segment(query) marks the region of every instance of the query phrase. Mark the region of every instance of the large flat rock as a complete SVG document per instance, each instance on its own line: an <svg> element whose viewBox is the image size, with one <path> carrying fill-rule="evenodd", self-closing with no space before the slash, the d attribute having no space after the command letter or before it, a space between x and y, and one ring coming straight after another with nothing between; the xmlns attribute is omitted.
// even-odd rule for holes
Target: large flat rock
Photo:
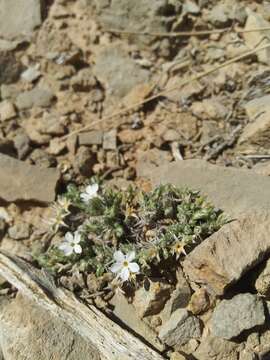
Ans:
<svg viewBox="0 0 270 360"><path fill-rule="evenodd" d="M79 359L90 360L99 360L100 357L96 350L73 330L66 325L60 320L52 316L46 311L34 303L23 297L19 294L14 300L2 307L0 314L0 344L2 348L3 356L4 360L58 360L62 359L69 360L75 360Z"/></svg>
<svg viewBox="0 0 270 360"><path fill-rule="evenodd" d="M154 185L161 183L171 183L176 185L193 189L199 190L204 194L218 207L222 209L228 214L233 217L254 210L270 210L270 178L266 176L256 174L250 170L241 170L213 165L201 160L186 160L184 161L174 162L158 168L150 173L149 176Z"/></svg>
<svg viewBox="0 0 270 360"><path fill-rule="evenodd" d="M29 35L36 27L40 25L42 20L41 15L41 10L42 0L0 0L0 38L12 39L26 35Z"/></svg>
<svg viewBox="0 0 270 360"><path fill-rule="evenodd" d="M58 170L52 168L44 169L37 166L30 165L22 161L17 160L7 155L0 154L0 199L1 199L7 202L24 201L33 201L45 203L52 202L55 198L55 189L60 175Z"/></svg>
<svg viewBox="0 0 270 360"><path fill-rule="evenodd" d="M251 171L228 168L212 165L200 160L189 160L171 163L152 172L151 176L153 184L162 183L172 183L176 185L199 190L204 194L218 207L224 210L229 217L235 220L225 225L193 250L186 258L184 262L184 271L192 281L203 285L216 294L221 295L232 284L236 282L247 272L266 258L270 253L270 177L259 175Z"/></svg>
<svg viewBox="0 0 270 360"><path fill-rule="evenodd" d="M217 295L222 295L228 286L236 282L248 271L265 259L270 252L270 212L254 212L241 216L236 220L223 226L219 231L215 233L194 249L186 258L183 264L185 273L189 276L190 280L202 284L206 286Z"/></svg>

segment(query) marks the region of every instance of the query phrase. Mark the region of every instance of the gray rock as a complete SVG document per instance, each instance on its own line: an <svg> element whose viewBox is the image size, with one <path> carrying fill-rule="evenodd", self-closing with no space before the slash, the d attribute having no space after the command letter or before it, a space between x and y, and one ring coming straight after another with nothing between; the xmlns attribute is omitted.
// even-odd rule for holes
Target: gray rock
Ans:
<svg viewBox="0 0 270 360"><path fill-rule="evenodd" d="M218 207L226 211L229 216L238 217L240 214L255 210L261 211L270 209L270 180L268 177L255 174L249 170L245 170L235 169L213 165L201 160L184 160L186 161L174 162L160 167L155 170L151 169L147 174L152 180L153 186L162 183L171 183L178 186L187 187L201 191L204 194Z"/></svg>
<svg viewBox="0 0 270 360"><path fill-rule="evenodd" d="M89 360L97 360L100 358L94 348L66 325L58 319L52 317L48 312L43 310L42 308L19 295L17 295L16 299L5 305L2 310L0 318L0 344L2 348L3 355L5 360L50 360L55 359L76 360L80 359Z"/></svg>
<svg viewBox="0 0 270 360"><path fill-rule="evenodd" d="M17 37L21 38L25 36L30 34L35 28L41 24L41 8L43 1L41 0L27 0L27 2L23 0L0 0L0 33L2 37L9 39L13 39Z"/></svg>
<svg viewBox="0 0 270 360"><path fill-rule="evenodd" d="M17 61L14 55L10 52L0 51L0 85L3 84L9 84L15 82L19 79L20 73L22 69L22 65ZM4 98L3 94L3 90L1 87L1 92L3 100ZM1 0L0 1L0 14L1 12ZM1 25L3 24L0 24L0 35L1 33Z"/></svg>
<svg viewBox="0 0 270 360"><path fill-rule="evenodd" d="M127 298L120 292L116 292L114 296L110 301L110 303L113 307L113 314L119 319L127 326L133 331L142 337L154 347L159 351L163 351L165 348L163 344L158 339L156 334L144 321L140 319L136 311L136 310L132 304L128 303Z"/></svg>
<svg viewBox="0 0 270 360"><path fill-rule="evenodd" d="M258 293L268 298L269 300L270 294L270 259L268 259L265 264L264 268L263 269L257 278L255 282L255 287Z"/></svg>
<svg viewBox="0 0 270 360"><path fill-rule="evenodd" d="M212 235L193 250L185 259L183 263L184 270L190 280L207 286L214 294L222 295L228 287L230 285L238 281L243 275L262 261L270 251L270 240L269 236L270 230L270 212L255 212L240 216L235 220L225 225L217 232Z"/></svg>
<svg viewBox="0 0 270 360"><path fill-rule="evenodd" d="M150 77L150 73L147 69L142 69L136 62L131 59L128 55L121 47L113 45L106 48L97 56L96 63L93 69L93 71L97 78L107 87L108 93L116 97L117 98L121 98L128 94L136 85L148 82Z"/></svg>
<svg viewBox="0 0 270 360"><path fill-rule="evenodd" d="M31 150L30 142L30 138L24 133L21 133L16 135L13 141L14 142L14 146L17 152L18 157L21 161L22 160L28 155Z"/></svg>
<svg viewBox="0 0 270 360"><path fill-rule="evenodd" d="M29 165L23 162L2 154L0 154L0 198L8 202L20 201L34 201L46 203L53 201L55 198L55 188L60 176L58 170L54 169L45 169L35 166Z"/></svg>
<svg viewBox="0 0 270 360"><path fill-rule="evenodd" d="M218 4L215 6L213 8L210 12L208 16L208 20L214 25L220 27L228 25L230 21L230 16L229 16L231 9L227 4L221 3L222 4Z"/></svg>
<svg viewBox="0 0 270 360"><path fill-rule="evenodd" d="M183 12L186 13L195 14L199 14L200 12L200 7L194 2L190 0L186 0L184 4L183 5Z"/></svg>
<svg viewBox="0 0 270 360"><path fill-rule="evenodd" d="M135 2L132 0L118 0L106 1L95 0L98 12L98 18L103 27L103 28L123 30L133 31L160 32L168 32L168 23L172 20L172 16L167 16L168 10L170 11L170 15L172 15L173 4L168 5L168 0L155 0L154 2L151 0L138 0ZM154 40L143 36L131 36L130 39L138 45L144 46ZM175 7L175 11L177 11L177 4Z"/></svg>
<svg viewBox="0 0 270 360"><path fill-rule="evenodd" d="M106 150L116 150L117 146L117 133L116 129L113 129L109 131L105 133L104 132L103 141L103 149Z"/></svg>
<svg viewBox="0 0 270 360"><path fill-rule="evenodd" d="M102 145L103 139L103 132L98 130L94 130L96 131L92 131L79 134L79 145L86 145L84 146L91 145Z"/></svg>
<svg viewBox="0 0 270 360"><path fill-rule="evenodd" d="M30 228L29 224L24 222L21 222L14 225L8 229L8 234L11 239L17 240L21 240L29 238L30 234Z"/></svg>
<svg viewBox="0 0 270 360"><path fill-rule="evenodd" d="M43 115L41 127L40 132L43 134L47 134L55 136L61 136L65 134L66 133L66 129L63 123L62 123L60 119L60 115L56 113L48 113L46 111Z"/></svg>
<svg viewBox="0 0 270 360"><path fill-rule="evenodd" d="M170 346L180 345L184 344L193 338L199 338L201 335L201 328L200 321L194 316L189 314L187 310L183 309L179 309L173 312L169 320L165 324L161 326L159 333L159 338L163 341Z"/></svg>
<svg viewBox="0 0 270 360"><path fill-rule="evenodd" d="M184 276L183 272L181 268L179 268L176 274L177 276L177 284L175 289L171 294L170 298L169 299L166 303L164 308L160 314L161 318L162 318L163 322L168 321L170 317L173 312L180 308L185 308L188 304L190 300L191 296L191 290L187 281Z"/></svg>
<svg viewBox="0 0 270 360"><path fill-rule="evenodd" d="M21 78L25 81L31 83L38 79L41 75L41 73L38 69L38 66L33 66L35 67L30 67L21 74Z"/></svg>
<svg viewBox="0 0 270 360"><path fill-rule="evenodd" d="M80 70L76 75L72 77L71 82L71 84L74 90L77 91L89 92L91 90L97 85L97 81L95 77L92 72L92 68L86 68L81 70Z"/></svg>
<svg viewBox="0 0 270 360"><path fill-rule="evenodd" d="M192 355L198 360L239 360L239 344L211 336L206 336L202 341L198 348Z"/></svg>
<svg viewBox="0 0 270 360"><path fill-rule="evenodd" d="M39 88L35 88L33 89L19 94L16 100L16 105L19 110L23 110L28 109L34 107L46 107L50 106L52 100L53 100L54 96L52 92L50 90L46 89Z"/></svg>
<svg viewBox="0 0 270 360"><path fill-rule="evenodd" d="M265 324L265 316L264 305L261 299L256 296L249 293L244 294L239 294L235 296L229 300L222 300L216 307L213 313L211 321L211 330L214 336L229 340L234 338L238 336L245 330L251 329L257 326Z"/></svg>

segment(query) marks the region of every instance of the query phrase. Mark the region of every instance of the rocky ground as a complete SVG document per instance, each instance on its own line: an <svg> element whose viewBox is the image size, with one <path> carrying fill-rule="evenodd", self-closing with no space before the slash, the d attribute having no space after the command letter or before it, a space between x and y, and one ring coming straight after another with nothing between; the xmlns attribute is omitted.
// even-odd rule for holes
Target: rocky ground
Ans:
<svg viewBox="0 0 270 360"><path fill-rule="evenodd" d="M120 292L112 301L115 315L162 353L174 360L243 360L270 359L270 301L270 263L267 257L270 247L269 237L270 113L270 47L211 72L214 68L256 47L270 44L270 6L268 1L198 0L54 0L0 1L0 248L30 260L31 247L39 245L47 231L48 206L70 183L83 184L91 175L97 175L122 188L134 183L147 190L159 182L169 182L198 189L207 194L215 204L237 220L227 225L188 255L178 273L178 284L173 290L165 284L151 283L148 290L140 289L131 305ZM91 359L90 350L76 334L62 324L43 321L46 315L25 303L25 299L15 295L14 289L0 277L0 300L1 318L0 342L4 360L37 359ZM188 36L167 36L178 31L193 32ZM29 343L29 351L24 353L21 346ZM65 339L59 340L59 333L65 331ZM198 36L197 31L208 31Z"/></svg>

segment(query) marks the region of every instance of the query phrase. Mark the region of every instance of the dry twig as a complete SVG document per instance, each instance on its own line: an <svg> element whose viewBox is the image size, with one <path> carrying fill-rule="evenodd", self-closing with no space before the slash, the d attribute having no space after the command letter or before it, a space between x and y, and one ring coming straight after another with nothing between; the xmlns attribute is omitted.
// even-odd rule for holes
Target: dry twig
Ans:
<svg viewBox="0 0 270 360"><path fill-rule="evenodd" d="M223 34L227 32L228 33L229 32L238 34L265 31L269 31L270 27L269 26L267 27L261 27L249 29L235 29L231 27L223 29L206 30L198 31L185 31L165 33L166 32L149 32L131 31L112 29L106 29L103 31L110 33L124 35L136 35L140 36L142 35L146 36L161 37L181 37L198 36L202 36L216 34Z"/></svg>
<svg viewBox="0 0 270 360"><path fill-rule="evenodd" d="M246 52L227 61L212 68L190 78L179 83L179 85L168 88L161 91L156 94L149 97L143 100L110 115L93 122L90 124L72 132L61 138L64 140L71 136L88 130L101 123L105 122L114 118L125 114L130 111L135 109L149 102L167 94L173 91L178 90L184 86L190 83L201 79L219 70L247 57L265 49L270 48L270 43L256 48Z"/></svg>

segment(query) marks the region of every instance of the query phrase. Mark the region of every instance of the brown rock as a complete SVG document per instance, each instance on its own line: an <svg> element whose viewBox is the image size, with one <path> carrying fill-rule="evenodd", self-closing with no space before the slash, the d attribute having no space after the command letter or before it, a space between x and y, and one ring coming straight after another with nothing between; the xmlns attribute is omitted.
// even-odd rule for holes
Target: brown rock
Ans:
<svg viewBox="0 0 270 360"><path fill-rule="evenodd" d="M210 120L217 120L224 119L228 113L228 109L220 102L216 99L206 99L201 102L194 102L192 105L191 109L194 115L201 119Z"/></svg>
<svg viewBox="0 0 270 360"><path fill-rule="evenodd" d="M143 84L140 84L136 86L125 96L123 100L123 104L127 107L133 106L139 103L149 97L153 89L153 84L147 83Z"/></svg>
<svg viewBox="0 0 270 360"><path fill-rule="evenodd" d="M136 130L128 129L124 129L118 133L118 136L119 140L123 143L134 144L138 141L142 140L143 136L144 138L143 130Z"/></svg>
<svg viewBox="0 0 270 360"><path fill-rule="evenodd" d="M207 336L201 343L197 350L192 354L196 359L201 360L237 360L239 356L239 352L238 351L239 345L236 343L224 340L219 338Z"/></svg>
<svg viewBox="0 0 270 360"><path fill-rule="evenodd" d="M138 177L149 177L152 173L154 169L158 166L164 165L168 163L172 160L172 156L169 152L160 150L155 148L147 151L139 152L137 158L138 158L136 168Z"/></svg>
<svg viewBox="0 0 270 360"><path fill-rule="evenodd" d="M28 223L23 222L19 222L8 229L8 233L11 239L17 240L21 240L29 238L30 234L30 227Z"/></svg>
<svg viewBox="0 0 270 360"><path fill-rule="evenodd" d="M193 294L190 301L188 305L188 310L192 312L194 315L198 315L203 313L209 309L210 303L209 295L206 290L207 289L201 288L196 291Z"/></svg>
<svg viewBox="0 0 270 360"><path fill-rule="evenodd" d="M133 304L141 318L149 315L153 315L158 313L161 311L170 295L170 291L171 287L169 284L157 281L148 280L151 282L147 286L143 287L136 291L134 299Z"/></svg>
<svg viewBox="0 0 270 360"><path fill-rule="evenodd" d="M243 34L245 40L248 47L252 49L260 44L260 46L265 45L269 42L270 31L264 32L266 31L256 32L247 32ZM262 15L252 11L247 7L248 14L247 21L246 20L245 30L248 30L256 28L269 27L269 22L264 19ZM258 60L263 63L269 65L270 63L270 52L269 48L264 50L257 53Z"/></svg>
<svg viewBox="0 0 270 360"><path fill-rule="evenodd" d="M241 150L258 151L262 148L263 149L270 149L270 143L269 139L270 129L270 95L266 95L264 96L250 101L245 105L245 109L248 116L251 122L246 126L238 142Z"/></svg>
<svg viewBox="0 0 270 360"><path fill-rule="evenodd" d="M252 169L258 174L261 175L270 176L270 163L269 161L265 163L264 162L256 164Z"/></svg>
<svg viewBox="0 0 270 360"><path fill-rule="evenodd" d="M66 149L66 145L65 141L64 141L60 138L55 138L51 140L50 141L49 146L47 151L48 151L49 154L54 155L59 155L63 153Z"/></svg>
<svg viewBox="0 0 270 360"><path fill-rule="evenodd" d="M88 148L83 146L79 148L76 155L74 159L74 167L76 171L80 173L84 176L89 176L92 174L93 170L93 165L94 165L96 161L96 157L94 153Z"/></svg>
<svg viewBox="0 0 270 360"><path fill-rule="evenodd" d="M17 256L25 258L25 259L30 258L31 258L31 254L29 249L23 242L7 238L8 237L4 237L1 242L1 247L0 245L1 251L5 251L13 254Z"/></svg>
<svg viewBox="0 0 270 360"><path fill-rule="evenodd" d="M187 256L183 264L184 270L191 280L198 283L207 285L215 294L221 295L229 285L238 281L241 277L244 274L262 261L270 250L270 240L269 236L270 226L270 212L254 212L242 216L230 223L224 226L198 246Z"/></svg>
<svg viewBox="0 0 270 360"><path fill-rule="evenodd" d="M13 104L9 101L7 100L5 100L0 103L0 121L3 121L11 119L15 117L16 117L16 111Z"/></svg>
<svg viewBox="0 0 270 360"><path fill-rule="evenodd" d="M55 169L42 169L39 167L28 165L24 162L15 159L6 155L0 154L0 198L8 202L21 201L34 201L47 203L53 201L55 198L55 191L56 185L59 179L59 172Z"/></svg>
<svg viewBox="0 0 270 360"><path fill-rule="evenodd" d="M269 300L270 292L270 259L268 259L263 268L263 269L257 278L255 282L255 287L258 293L268 298Z"/></svg>
<svg viewBox="0 0 270 360"><path fill-rule="evenodd" d="M177 352L173 352L170 357L170 360L186 360L187 358L183 355Z"/></svg>

